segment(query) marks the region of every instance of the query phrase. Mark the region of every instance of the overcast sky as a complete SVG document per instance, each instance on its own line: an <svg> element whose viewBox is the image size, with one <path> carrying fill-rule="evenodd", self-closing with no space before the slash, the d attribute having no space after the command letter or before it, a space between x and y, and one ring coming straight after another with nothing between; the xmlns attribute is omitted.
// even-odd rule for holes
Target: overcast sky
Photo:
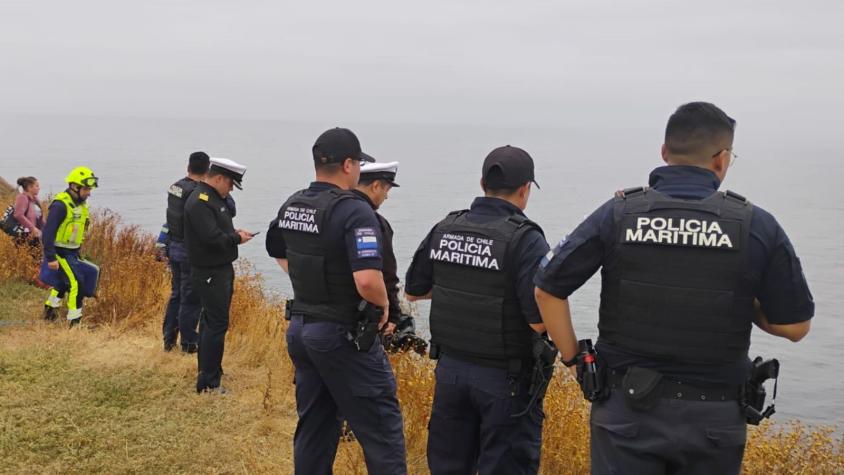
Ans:
<svg viewBox="0 0 844 475"><path fill-rule="evenodd" d="M692 2L670 1L461 1L455 0L314 2L187 0L18 1L0 0L0 114L72 114L118 116L236 118L393 122L504 124L599 124L606 120L663 120L680 103L696 99L712 100L736 116L749 115L794 123L808 130L840 131L844 99L844 3L838 1Z"/></svg>

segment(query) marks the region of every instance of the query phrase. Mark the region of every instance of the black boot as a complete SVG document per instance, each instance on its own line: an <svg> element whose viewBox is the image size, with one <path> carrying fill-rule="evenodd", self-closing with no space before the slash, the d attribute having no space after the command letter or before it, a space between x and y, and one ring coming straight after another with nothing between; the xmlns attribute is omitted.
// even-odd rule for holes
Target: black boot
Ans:
<svg viewBox="0 0 844 475"><path fill-rule="evenodd" d="M166 352L170 352L175 348L176 344L175 342L168 341L164 341L164 351Z"/></svg>
<svg viewBox="0 0 844 475"><path fill-rule="evenodd" d="M197 353L198 349L198 345L194 343L192 344L183 344L181 345L181 349L182 353L189 354L193 354Z"/></svg>
<svg viewBox="0 0 844 475"><path fill-rule="evenodd" d="M44 320L51 321L56 320L59 316L60 310L56 307L52 307L48 305L44 306L43 316Z"/></svg>
<svg viewBox="0 0 844 475"><path fill-rule="evenodd" d="M82 318L80 317L77 318L69 320L69 328L72 328L80 324Z"/></svg>

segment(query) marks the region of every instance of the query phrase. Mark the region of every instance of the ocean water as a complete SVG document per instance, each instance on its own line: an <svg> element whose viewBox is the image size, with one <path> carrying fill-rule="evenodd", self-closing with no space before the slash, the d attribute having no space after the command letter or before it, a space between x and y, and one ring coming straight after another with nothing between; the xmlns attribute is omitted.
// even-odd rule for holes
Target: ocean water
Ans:
<svg viewBox="0 0 844 475"><path fill-rule="evenodd" d="M163 221L167 187L184 174L188 153L202 148L214 156L230 157L248 166L243 191L234 190L239 210L235 226L265 233L242 247L240 253L262 273L270 290L290 295L289 281L263 249L267 226L286 197L312 181L310 150L314 138L326 128L337 125L270 121L179 119L60 117L0 117L0 175L10 181L25 174L39 177L44 195L63 190L62 179L73 166L90 165L102 181L91 200L94 207L107 207L121 214L125 220L155 234ZM388 124L346 124L359 135L365 151L382 161L400 161L399 184L381 210L396 230L394 245L401 274L429 228L450 210L466 208L478 194L481 162L493 147L510 144L524 148L535 158L540 189L534 190L526 213L543 227L552 246L617 189L644 184L651 169L661 164L659 153L663 123L643 124L609 124L597 129L574 123L540 127L512 126ZM751 354L779 358L782 364L776 420L798 418L806 422L844 426L844 322L842 318L844 267L844 206L837 198L844 173L844 162L839 158L844 139L835 136L822 143L789 142L759 127L737 137L736 150L740 156L722 188L733 189L774 214L787 231L800 257L816 301L816 315L811 334L798 344L753 331ZM595 277L570 298L577 336L596 338L599 281ZM427 332L427 306L419 306L419 326Z"/></svg>

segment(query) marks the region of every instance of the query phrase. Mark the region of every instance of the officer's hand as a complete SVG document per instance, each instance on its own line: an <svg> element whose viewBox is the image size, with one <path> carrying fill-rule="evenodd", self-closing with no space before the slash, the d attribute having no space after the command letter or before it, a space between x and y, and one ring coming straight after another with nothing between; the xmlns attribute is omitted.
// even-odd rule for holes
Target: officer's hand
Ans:
<svg viewBox="0 0 844 475"><path fill-rule="evenodd" d="M34 238L39 239L42 237L42 233L39 229L35 228L33 229L32 230L33 236Z"/></svg>
<svg viewBox="0 0 844 475"><path fill-rule="evenodd" d="M388 321L389 315L389 309L385 307L382 313L381 317L379 321L378 326L379 331L380 331L382 330L386 332L386 326Z"/></svg>
<svg viewBox="0 0 844 475"><path fill-rule="evenodd" d="M49 262L48 263L48 268L52 270L59 270L59 263L56 261L51 261Z"/></svg>
<svg viewBox="0 0 844 475"><path fill-rule="evenodd" d="M396 324L391 322L388 322L384 328L383 333L384 336L389 336L393 334L395 330L396 326Z"/></svg>
<svg viewBox="0 0 844 475"><path fill-rule="evenodd" d="M251 240L253 236L253 234L243 230L237 230L237 232L241 239L240 244L243 244Z"/></svg>

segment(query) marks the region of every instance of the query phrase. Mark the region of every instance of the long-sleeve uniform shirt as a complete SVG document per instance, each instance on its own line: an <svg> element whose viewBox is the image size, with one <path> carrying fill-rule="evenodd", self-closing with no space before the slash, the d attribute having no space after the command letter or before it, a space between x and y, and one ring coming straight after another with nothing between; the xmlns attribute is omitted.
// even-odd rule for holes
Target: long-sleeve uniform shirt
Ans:
<svg viewBox="0 0 844 475"><path fill-rule="evenodd" d="M750 246L746 274L754 289L754 294L771 324L791 324L809 320L814 314L814 302L793 247L784 231L771 214L754 205L750 233ZM587 281L604 263L608 252L612 250L617 232L613 218L613 201L610 200L597 209L568 236L561 241L541 264L535 278L535 286L559 298L565 299ZM738 385L744 383L750 363L748 358L723 366L686 364L640 355L614 344L599 339L595 348L612 369L621 369L636 366L652 368L672 378L690 383L722 385ZM652 170L648 184L654 189L671 197L688 200L701 200L715 192L721 184L714 172L697 167L687 166L665 166Z"/></svg>
<svg viewBox="0 0 844 475"><path fill-rule="evenodd" d="M380 214L376 210L375 206L366 194L357 190L351 190L356 194L362 198L373 210L380 224L383 240L381 241L382 247L382 262L383 260L382 272L387 292L389 303L389 318L391 322L397 322L401 314L400 302L398 296L400 279L397 275L397 262L393 248L393 237L394 233L392 228L388 221Z"/></svg>
<svg viewBox="0 0 844 475"><path fill-rule="evenodd" d="M232 212L225 199L220 196L214 188L203 182L198 184L195 190L189 197L185 205L185 242L188 252L189 261L192 267L207 268L217 267L232 263L238 256L238 245L241 240L239 234L235 231L232 220Z"/></svg>
<svg viewBox="0 0 844 475"><path fill-rule="evenodd" d="M542 323L534 295L533 278L539 262L548 251L549 247L542 233L533 228L523 236L514 251L513 258L517 272L515 276L516 293L522 313L529 324L538 324ZM406 274L405 289L408 294L418 296L425 295L433 289L433 263L430 257L431 230L421 243ZM515 214L524 216L523 212L516 206L504 200L490 197L478 197L473 202L467 215L467 219L480 223L484 223Z"/></svg>

